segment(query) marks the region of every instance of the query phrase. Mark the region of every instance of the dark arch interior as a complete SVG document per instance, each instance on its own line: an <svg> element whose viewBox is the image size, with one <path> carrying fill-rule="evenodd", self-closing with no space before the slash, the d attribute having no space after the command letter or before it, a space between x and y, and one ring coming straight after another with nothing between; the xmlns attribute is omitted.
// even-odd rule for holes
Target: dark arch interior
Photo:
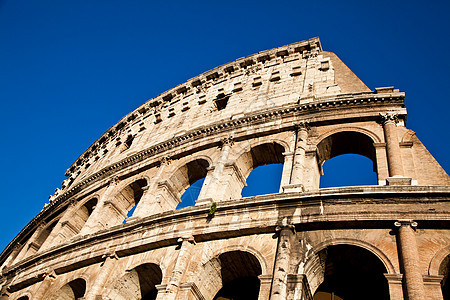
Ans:
<svg viewBox="0 0 450 300"><path fill-rule="evenodd" d="M29 297L27 296L23 296L17 299L18 300L29 300Z"/></svg>
<svg viewBox="0 0 450 300"><path fill-rule="evenodd" d="M366 135L358 132L344 131L346 132L342 132L336 133L326 138L319 143L317 147L318 149L318 161L320 166L327 160L340 155L345 154L357 154L362 155L371 159L374 165L374 170L376 169L375 166L376 161L375 156L375 150L372 139Z"/></svg>
<svg viewBox="0 0 450 300"><path fill-rule="evenodd" d="M138 274L140 289L142 297L142 300L151 300L156 299L157 293L156 285L160 284L162 280L162 272L160 268L155 264L150 263L148 264L144 264L137 267L135 269Z"/></svg>
<svg viewBox="0 0 450 300"><path fill-rule="evenodd" d="M443 261L440 266L439 271L439 275L443 275L443 278L441 283L442 291L443 296L444 300L450 300L450 284L449 280L450 266L450 255L443 260Z"/></svg>
<svg viewBox="0 0 450 300"><path fill-rule="evenodd" d="M72 281L67 284L71 287L71 288L75 296L75 299L78 299L84 297L86 290L86 281L83 279L79 278L77 279Z"/></svg>
<svg viewBox="0 0 450 300"><path fill-rule="evenodd" d="M144 192L144 187L148 186L147 185L147 181L144 179L139 179L126 187L115 197L119 199L119 201L124 201L129 203L126 203L125 207L127 207L127 217L130 217L133 213Z"/></svg>
<svg viewBox="0 0 450 300"><path fill-rule="evenodd" d="M191 185L200 179L206 177L207 171L208 166L209 168L209 162L203 159L198 159L193 161L192 161L187 164L188 184Z"/></svg>
<svg viewBox="0 0 450 300"><path fill-rule="evenodd" d="M94 209L97 204L97 198L94 198L90 200L83 205L86 208L88 215L91 215Z"/></svg>
<svg viewBox="0 0 450 300"><path fill-rule="evenodd" d="M346 300L358 300L356 299L376 300L389 299L389 293L387 281L384 276L386 269L382 262L373 254L367 250L356 246L346 245L335 245L321 251L319 255L321 262L324 267L324 281L318 288L313 300L325 300L324 295L329 295L334 294Z"/></svg>
<svg viewBox="0 0 450 300"><path fill-rule="evenodd" d="M283 151L284 153L284 148L280 144L276 143L267 143L251 148L250 152L252 159L253 164L253 168L268 164L283 164L284 160Z"/></svg>
<svg viewBox="0 0 450 300"><path fill-rule="evenodd" d="M221 274L223 287L219 291L214 298L214 300L224 299L243 300L249 300L258 299L260 284L258 276L262 273L261 267L259 262L255 256L247 252L241 251L232 251L221 254L219 258L221 266Z"/></svg>
<svg viewBox="0 0 450 300"><path fill-rule="evenodd" d="M206 159L198 159L188 163L183 167L178 170L171 178L173 183L178 183L179 185L178 189L182 190L182 194L180 197L182 201L177 205L176 209L182 208L195 205L195 201L198 197L205 177L206 177L208 171L209 163Z"/></svg>

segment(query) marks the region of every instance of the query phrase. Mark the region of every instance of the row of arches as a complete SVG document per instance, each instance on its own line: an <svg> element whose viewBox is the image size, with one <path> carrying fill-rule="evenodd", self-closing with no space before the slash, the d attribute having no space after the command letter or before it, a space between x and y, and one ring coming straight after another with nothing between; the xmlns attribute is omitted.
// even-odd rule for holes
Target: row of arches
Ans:
<svg viewBox="0 0 450 300"><path fill-rule="evenodd" d="M221 194L228 193L230 199L265 194L276 193L283 190L280 185L288 183L292 175L286 172L286 153L292 152L288 142L277 139L270 141L270 137L259 144L253 145L237 154L238 159L231 165L226 163L227 158L214 164L208 157L196 157L174 170L172 167L151 179L144 177L139 178L124 185L115 183L111 184L101 197L95 196L79 202L63 215L47 223L45 227L32 240L32 244L17 257L23 258L49 246L63 242L77 235L82 235L123 223L134 216L141 217L164 211L182 208L195 205L199 196L204 198L213 197ZM366 170L372 161L372 168L375 169L375 151L373 138L360 132L349 132L345 131L331 134L318 143L316 157L318 169L322 170L325 162L346 154L358 155L370 161L366 165ZM344 165L337 166L338 178L345 178L344 173L351 174L360 181L361 177L351 168L347 160ZM139 205L143 197L152 199L152 204ZM229 171L222 170L221 178L217 179L214 174L222 168ZM223 182L216 183L229 176L228 186ZM376 180L373 175L371 184L376 184ZM362 173L374 173L367 170ZM326 187L329 182L323 181L327 183L321 187Z"/></svg>
<svg viewBox="0 0 450 300"><path fill-rule="evenodd" d="M295 294L297 290L308 290L306 294L310 293L313 300L343 299L347 300L358 299L378 300L391 299L389 285L385 275L389 271L385 261L366 248L347 244L336 244L327 246L311 256L304 269L299 267L298 273L305 271L306 278L301 287L288 285L288 295L294 299L304 299ZM247 300L266 299L267 295L263 295L266 287L262 287L261 277L264 273L265 266L258 256L253 253L243 250L233 250L220 253L202 265L194 280L195 285L204 299L215 300ZM157 299L158 293L164 293L164 287L161 283L168 274L164 274L160 266L155 263L142 263L129 270L123 271L115 276L103 290L104 299L139 300L150 300ZM76 278L57 288L52 287L44 299L59 300L67 300L84 299L88 292L86 279ZM450 254L440 263L439 272L444 278L442 282L442 292L444 300L449 299L449 292L448 271L450 267ZM28 300L30 296L21 296L15 300ZM317 267L308 270L308 265ZM294 274L289 276L298 276Z"/></svg>

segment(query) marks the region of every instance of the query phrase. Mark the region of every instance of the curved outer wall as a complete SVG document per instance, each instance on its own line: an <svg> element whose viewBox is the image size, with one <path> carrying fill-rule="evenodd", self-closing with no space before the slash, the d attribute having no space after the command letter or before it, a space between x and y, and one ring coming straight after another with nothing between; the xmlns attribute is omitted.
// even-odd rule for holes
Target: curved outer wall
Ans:
<svg viewBox="0 0 450 300"><path fill-rule="evenodd" d="M240 260L245 268L234 271L233 276L257 276L259 283L259 299L309 299L327 283L327 263L337 245L347 245L368 252L381 264L389 299L443 299L441 283L446 283L450 240L449 227L449 177L405 123L404 93L389 87L370 90L334 53L323 51L318 38L261 52L210 70L148 101L126 116L106 132L78 158L66 172L67 178L40 213L21 231L0 256L2 299L139 299L146 290L157 290L157 299L211 299L227 281L226 261ZM318 189L324 161L344 153L361 154L371 159L377 174L378 186ZM246 198L240 196L250 171L259 166L273 163L284 163L279 193ZM192 183L201 178L206 178L195 206L175 210L183 193ZM217 212L209 214L212 202L217 203Z"/></svg>

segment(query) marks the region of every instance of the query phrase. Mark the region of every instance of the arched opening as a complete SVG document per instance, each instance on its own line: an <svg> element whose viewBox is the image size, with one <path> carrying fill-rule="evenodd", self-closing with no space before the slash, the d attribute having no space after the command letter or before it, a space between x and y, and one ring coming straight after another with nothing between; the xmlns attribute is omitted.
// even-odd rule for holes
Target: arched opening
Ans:
<svg viewBox="0 0 450 300"><path fill-rule="evenodd" d="M157 296L157 292L156 285L160 284L162 280L162 271L158 265L151 263L140 265L129 271L116 281L108 296L108 299L112 299L145 300L154 300Z"/></svg>
<svg viewBox="0 0 450 300"><path fill-rule="evenodd" d="M22 296L17 299L18 300L29 300L29 297L27 296Z"/></svg>
<svg viewBox="0 0 450 300"><path fill-rule="evenodd" d="M355 154L344 154L325 161L322 167L323 174L320 180L320 188L347 186L376 185L377 181L377 174L373 170L373 164L371 160L364 156Z"/></svg>
<svg viewBox="0 0 450 300"><path fill-rule="evenodd" d="M98 201L96 197L92 199L88 200L85 204L80 207L72 217L70 221L78 230L78 232L81 231L81 230L88 219L91 215L96 206Z"/></svg>
<svg viewBox="0 0 450 300"><path fill-rule="evenodd" d="M259 195L278 193L279 191L283 168L283 164L270 164L257 167L250 173L246 181L247 186L242 189L242 197L247 197Z"/></svg>
<svg viewBox="0 0 450 300"><path fill-rule="evenodd" d="M368 181L372 184L376 184L376 175L374 176L373 172L376 172L376 160L375 149L373 145L373 140L365 134L351 131L346 131L333 134L322 140L317 146L317 157L320 174L324 174L325 166L332 176L328 176L320 179L320 187L344 186L359 185L366 185ZM360 159L359 156L363 156L371 160L372 164L372 172L368 169L368 164L367 160Z"/></svg>
<svg viewBox="0 0 450 300"><path fill-rule="evenodd" d="M207 170L210 165L208 161L204 159L198 159L188 163L179 169L171 176L170 181L174 188L177 193L177 196L181 198L181 202L176 205L176 209L182 208L195 205L195 201L196 201L200 193L205 178L207 174Z"/></svg>
<svg viewBox="0 0 450 300"><path fill-rule="evenodd" d="M86 282L84 279L78 278L66 284L62 287L54 294L50 297L50 300L74 300L82 298L85 296L86 288Z"/></svg>
<svg viewBox="0 0 450 300"><path fill-rule="evenodd" d="M116 208L116 210L119 209L126 217L121 216L117 216L118 221L121 219L124 223L124 219L131 217L134 210L144 193L145 189L147 186L147 181L144 179L139 179L130 184L124 188L114 197L113 204ZM110 225L115 225L114 223Z"/></svg>
<svg viewBox="0 0 450 300"><path fill-rule="evenodd" d="M316 290L314 296L314 300L327 300L334 296L336 300L341 299L349 300L354 299L380 300L385 299L389 299L389 294L388 283L384 276L387 271L382 262L372 253L367 250L360 247L349 245L333 245L317 253L323 268L323 281Z"/></svg>
<svg viewBox="0 0 450 300"><path fill-rule="evenodd" d="M247 186L242 189L241 194L243 197L274 193L279 191L284 160L283 154L285 151L284 147L277 143L273 142L274 143L266 143L254 147L249 151L241 155L237 160L237 164L240 169L242 174L246 179Z"/></svg>
<svg viewBox="0 0 450 300"><path fill-rule="evenodd" d="M222 254L212 259L203 266L203 270L199 275L197 285L202 295L207 299L222 300L231 299L236 300L245 299L247 300L258 299L260 284L258 276L262 274L261 266L257 258L251 253L243 251L230 251Z"/></svg>
<svg viewBox="0 0 450 300"><path fill-rule="evenodd" d="M450 256L449 254L442 262L439 268L439 275L443 276L442 282L441 280L441 285L443 297L444 300L450 300L450 284L449 280L450 262Z"/></svg>
<svg viewBox="0 0 450 300"><path fill-rule="evenodd" d="M185 207L194 206L196 201L197 200L204 182L205 178L201 178L188 187L181 197L181 202L177 205L176 209L180 209Z"/></svg>

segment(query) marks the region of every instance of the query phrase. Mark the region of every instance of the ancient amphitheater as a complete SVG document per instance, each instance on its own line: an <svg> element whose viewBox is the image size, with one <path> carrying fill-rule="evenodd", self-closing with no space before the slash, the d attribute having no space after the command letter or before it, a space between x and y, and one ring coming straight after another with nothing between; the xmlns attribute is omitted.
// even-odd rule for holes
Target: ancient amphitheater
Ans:
<svg viewBox="0 0 450 300"><path fill-rule="evenodd" d="M370 90L334 53L323 51L318 37L309 40L261 52L218 67L177 86L140 106L107 131L79 157L67 171L67 179L40 213L26 225L1 254L1 299L23 300L28 299L329 299L449 299L450 211L450 178L411 130L406 128L405 94L391 87ZM346 152L371 158L378 181L378 185L319 189L323 162ZM283 163L279 193L243 198L241 192L251 171L260 165ZM203 177L204 183L194 206L175 210L185 189Z"/></svg>

